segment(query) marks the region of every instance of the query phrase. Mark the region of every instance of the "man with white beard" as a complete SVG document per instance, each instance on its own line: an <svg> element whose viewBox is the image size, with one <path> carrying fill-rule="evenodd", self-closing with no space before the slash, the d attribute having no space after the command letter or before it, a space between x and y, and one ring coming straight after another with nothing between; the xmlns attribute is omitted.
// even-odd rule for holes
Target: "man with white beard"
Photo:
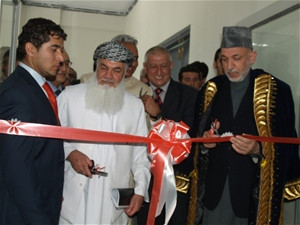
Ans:
<svg viewBox="0 0 300 225"><path fill-rule="evenodd" d="M81 143L81 142L73 141L64 143L66 162L65 172L64 195L60 220L60 224L126 224L129 217L139 211L144 199L148 199L147 192L150 176L150 166L145 145ZM107 42L98 46L94 53L94 58L97 58L97 68L94 76L86 83L67 87L58 98L59 115L62 127L63 126L110 132L146 136L147 130L143 105L141 100L125 91L123 79L127 69L134 59L133 54L120 43L112 42ZM111 189L116 188L129 188L130 170L133 174L135 184L133 196L128 207L124 209L116 209L111 199ZM107 176L92 175L91 168L94 162L99 171L106 172Z"/></svg>

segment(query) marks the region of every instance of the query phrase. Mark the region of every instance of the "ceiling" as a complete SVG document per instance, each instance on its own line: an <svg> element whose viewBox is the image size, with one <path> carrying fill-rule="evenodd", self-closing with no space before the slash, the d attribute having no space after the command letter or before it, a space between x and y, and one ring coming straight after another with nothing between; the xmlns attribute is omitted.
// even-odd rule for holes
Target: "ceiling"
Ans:
<svg viewBox="0 0 300 225"><path fill-rule="evenodd" d="M83 0L79 1L75 0L50 0L52 1L46 0L20 0L25 5L30 5L44 7L58 8L66 10L85 12L93 13L97 13L111 15L122 16L126 16L136 4L138 0ZM12 0L13 2L17 2L17 0Z"/></svg>

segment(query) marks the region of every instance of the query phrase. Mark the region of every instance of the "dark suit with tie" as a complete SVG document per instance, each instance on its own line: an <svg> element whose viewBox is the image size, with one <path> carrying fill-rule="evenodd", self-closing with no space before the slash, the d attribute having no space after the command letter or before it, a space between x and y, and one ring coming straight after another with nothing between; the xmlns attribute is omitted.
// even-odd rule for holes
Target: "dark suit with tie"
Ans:
<svg viewBox="0 0 300 225"><path fill-rule="evenodd" d="M191 87L177 82L171 79L163 102L161 106L161 114L163 119L173 120L176 122L184 121L190 128L192 131L193 124L193 120L195 104L197 94L197 90ZM186 224L187 217L189 205L189 192L185 194L177 191L177 205L175 210L168 224L173 225ZM179 164L173 166L175 175L179 175L188 178L193 169L193 154L192 151L188 158ZM146 224L147 209L146 210L142 208L138 216L138 225ZM155 225L164 224L165 215L164 209L159 217L157 217ZM150 184L150 195L152 188L152 184ZM148 204L144 207L148 209Z"/></svg>
<svg viewBox="0 0 300 225"><path fill-rule="evenodd" d="M52 139L14 135L0 134L0 224L35 224L39 225L44 224L58 224L59 217L62 201L63 180L64 168L64 160L63 141L58 139ZM0 87L0 119L6 120L15 119L25 122L29 122L53 125L57 125L56 117L49 101L42 89L32 76L23 68L23 67L19 66L15 70Z"/></svg>

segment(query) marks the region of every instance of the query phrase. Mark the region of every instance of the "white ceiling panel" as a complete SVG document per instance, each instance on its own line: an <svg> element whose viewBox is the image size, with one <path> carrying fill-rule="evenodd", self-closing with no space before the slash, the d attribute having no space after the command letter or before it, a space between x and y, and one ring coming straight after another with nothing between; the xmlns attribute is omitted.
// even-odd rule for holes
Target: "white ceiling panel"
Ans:
<svg viewBox="0 0 300 225"><path fill-rule="evenodd" d="M111 15L126 16L135 5L138 0L83 0L79 1L73 0L58 0L54 1L42 0L21 0L24 5L30 5L55 8L60 8L66 10L79 11L93 13L98 13Z"/></svg>

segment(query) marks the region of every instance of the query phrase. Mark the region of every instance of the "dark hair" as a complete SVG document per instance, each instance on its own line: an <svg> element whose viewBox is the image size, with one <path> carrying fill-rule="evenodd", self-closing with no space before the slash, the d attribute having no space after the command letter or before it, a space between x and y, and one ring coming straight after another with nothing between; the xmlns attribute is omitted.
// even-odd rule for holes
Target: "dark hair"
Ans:
<svg viewBox="0 0 300 225"><path fill-rule="evenodd" d="M221 52L221 48L220 48L216 50L214 57L214 62L217 62L219 55Z"/></svg>
<svg viewBox="0 0 300 225"><path fill-rule="evenodd" d="M182 80L182 74L185 72L194 72L198 73L198 75L200 80L207 77L208 73L209 70L207 65L203 62L196 61L192 63L185 66L180 69L178 76L179 81L181 82Z"/></svg>
<svg viewBox="0 0 300 225"><path fill-rule="evenodd" d="M66 40L67 35L61 27L52 21L48 19L42 18L34 18L30 20L22 27L22 31L18 38L19 42L18 48L17 50L20 59L22 59L26 56L25 45L28 42L32 43L38 50L41 46L41 45L49 41L50 37L48 36L63 38L63 40Z"/></svg>
<svg viewBox="0 0 300 225"><path fill-rule="evenodd" d="M181 82L183 77L183 73L186 72L193 72L198 73L199 79L202 79L198 69L195 65L189 64L185 66L180 69L178 76L179 81Z"/></svg>
<svg viewBox="0 0 300 225"><path fill-rule="evenodd" d="M190 64L198 68L198 71L202 74L202 78L206 78L208 74L209 70L208 66L203 62L196 61Z"/></svg>

